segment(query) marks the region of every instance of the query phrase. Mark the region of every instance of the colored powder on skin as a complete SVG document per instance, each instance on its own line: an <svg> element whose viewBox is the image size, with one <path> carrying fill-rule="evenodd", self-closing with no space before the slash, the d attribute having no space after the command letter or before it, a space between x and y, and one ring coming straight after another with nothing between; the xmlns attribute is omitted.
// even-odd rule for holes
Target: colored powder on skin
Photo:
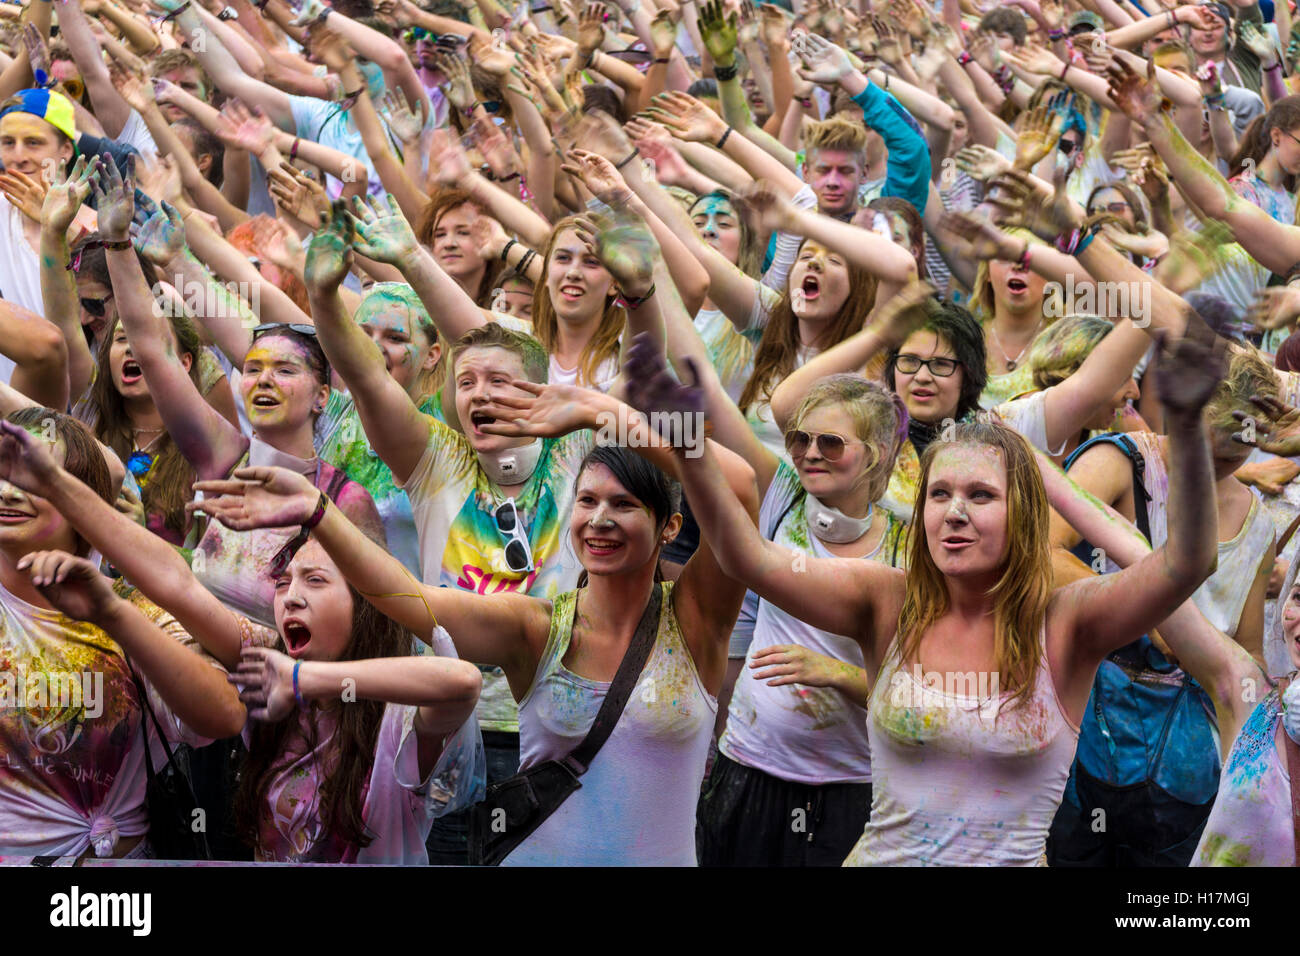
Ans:
<svg viewBox="0 0 1300 956"><path fill-rule="evenodd" d="M718 233L717 219L719 215L730 217L735 217L734 210L728 200L720 196L706 196L698 202L692 216L704 215L706 219L704 225L699 228L702 233L711 232Z"/></svg>

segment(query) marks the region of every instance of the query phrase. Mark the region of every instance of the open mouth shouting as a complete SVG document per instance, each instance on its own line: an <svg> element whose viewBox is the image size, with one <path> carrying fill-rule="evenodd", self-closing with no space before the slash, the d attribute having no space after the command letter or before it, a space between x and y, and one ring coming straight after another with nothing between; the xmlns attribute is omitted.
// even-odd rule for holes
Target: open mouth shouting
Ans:
<svg viewBox="0 0 1300 956"><path fill-rule="evenodd" d="M264 411L273 409L278 407L282 403L273 395L266 392L262 392L254 395L251 401L252 408Z"/></svg>
<svg viewBox="0 0 1300 956"><path fill-rule="evenodd" d="M123 387L129 386L137 383L143 379L143 372L139 363L132 359L127 359L123 364L121 368L121 378Z"/></svg>
<svg viewBox="0 0 1300 956"><path fill-rule="evenodd" d="M1013 295L1021 295L1027 292L1029 288L1027 281L1023 278L1013 275L1007 279L1007 289Z"/></svg>
<svg viewBox="0 0 1300 956"><path fill-rule="evenodd" d="M816 300L820 294L820 280L816 275L808 274L804 278L800 287L804 297L805 302L811 302Z"/></svg>
<svg viewBox="0 0 1300 956"><path fill-rule="evenodd" d="M291 657L300 658L311 641L311 634L309 629L301 620L294 618L286 618L283 623L282 631L287 652Z"/></svg>
<svg viewBox="0 0 1300 956"><path fill-rule="evenodd" d="M481 426L493 423L497 420L495 417L482 410L471 411L470 418L470 423L473 431L476 436L483 436L486 434L481 430Z"/></svg>

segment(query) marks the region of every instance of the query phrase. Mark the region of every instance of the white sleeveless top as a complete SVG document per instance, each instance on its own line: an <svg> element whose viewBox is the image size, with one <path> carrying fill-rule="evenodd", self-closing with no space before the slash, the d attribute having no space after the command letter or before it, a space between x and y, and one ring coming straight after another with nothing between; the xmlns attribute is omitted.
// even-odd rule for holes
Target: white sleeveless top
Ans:
<svg viewBox="0 0 1300 956"><path fill-rule="evenodd" d="M695 829L696 809L717 709L716 698L703 687L690 652L680 632L671 601L673 585L666 581L656 643L618 722L573 794L502 863L508 866L696 866ZM587 679L568 671L561 662L569 647L578 590L559 595L554 601L549 639L530 689L519 704L521 770L568 754L583 741L611 684Z"/></svg>
<svg viewBox="0 0 1300 956"><path fill-rule="evenodd" d="M980 688L975 680L946 688L918 679L914 669L901 671L895 658L897 637L877 678L869 704L868 728L873 766L873 807L865 830L844 866L1039 865L1044 859L1046 838L1065 788L1079 732L1062 711L1046 657L1045 630L1041 636L1043 658L1031 696L1018 706L1009 706L1009 692L994 696L992 687Z"/></svg>

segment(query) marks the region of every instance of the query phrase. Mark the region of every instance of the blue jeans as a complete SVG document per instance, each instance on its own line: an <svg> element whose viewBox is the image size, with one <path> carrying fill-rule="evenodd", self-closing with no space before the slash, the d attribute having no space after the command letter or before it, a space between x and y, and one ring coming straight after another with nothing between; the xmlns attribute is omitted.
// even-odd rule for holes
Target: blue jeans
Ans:
<svg viewBox="0 0 1300 956"><path fill-rule="evenodd" d="M426 842L430 865L469 865L468 840L470 813L469 809L435 819ZM486 778L488 786L506 779L518 773L520 756L519 734L515 733L484 731L483 736L486 760Z"/></svg>

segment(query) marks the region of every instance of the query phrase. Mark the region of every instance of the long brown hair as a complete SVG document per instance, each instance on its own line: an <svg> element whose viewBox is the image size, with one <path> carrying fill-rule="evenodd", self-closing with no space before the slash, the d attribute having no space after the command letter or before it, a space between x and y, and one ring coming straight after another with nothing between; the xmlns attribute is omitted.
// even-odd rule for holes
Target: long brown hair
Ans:
<svg viewBox="0 0 1300 956"><path fill-rule="evenodd" d="M1246 166L1247 160L1251 160L1255 166L1262 162L1272 149L1271 130L1277 128L1286 133L1300 125L1300 95L1289 95L1275 101L1267 112L1252 119L1240 138L1238 148L1229 164L1229 178L1237 176ZM1286 174L1283 178L1283 187L1289 192L1295 189L1297 177Z"/></svg>
<svg viewBox="0 0 1300 956"><path fill-rule="evenodd" d="M479 215L487 215L486 211L473 200L469 191L457 188L444 188L436 191L421 212L415 227L415 234L419 242L431 250L434 243L434 238L439 222L446 214L467 205ZM485 269L478 289L470 294L479 308L490 308L494 291L506 269L499 261L485 260Z"/></svg>
<svg viewBox="0 0 1300 956"><path fill-rule="evenodd" d="M165 527L184 537L190 522L184 506L192 499L191 486L196 479L194 470L169 433L165 431L158 438L148 479L141 487L141 501L146 513L161 513ZM109 356L118 323L116 319L105 331L97 347L97 372L91 388L90 400L95 414L95 438L111 448L125 464L135 449L134 433L124 400L114 384ZM192 360L188 374L197 389L202 393L200 361L202 346L197 330L184 314L173 309L170 324L177 343L177 358L189 354Z"/></svg>
<svg viewBox="0 0 1300 956"><path fill-rule="evenodd" d="M378 735L386 706L383 701L361 699L340 705L328 773L321 785L318 815L324 840L336 836L349 845L368 846L373 839L366 831L363 815L362 792L372 771ZM235 798L236 827L241 838L256 851L261 851L259 822L265 807L276 761L284 754L290 732L298 726L294 719L271 723L253 723L248 757L241 770ZM411 653L413 634L373 606L348 583L348 590L353 602L351 641L340 659L348 661L405 656ZM315 720L309 720L312 738L306 742L313 752L318 744Z"/></svg>
<svg viewBox="0 0 1300 956"><path fill-rule="evenodd" d="M898 623L897 661L916 661L922 638L950 606L945 577L936 565L930 552L923 511L927 497L930 469L940 450L960 444L989 446L1000 450L1007 474L1007 515L1008 549L1001 575L989 593L994 598L995 657L1001 690L1011 692L1014 703L1023 702L1032 692L1042 656L1040 636L1053 586L1049 544L1049 508L1043 481L1031 448L1019 434L999 423L958 424L953 442L932 442L923 454L916 503L918 518L912 523L905 597Z"/></svg>
<svg viewBox="0 0 1300 956"><path fill-rule="evenodd" d="M619 341L625 326L627 316L616 295L612 294L606 300L603 314L595 333L584 347L579 360L578 377L580 382L589 386L595 384L600 366L611 358L617 360L619 353ZM558 237L565 231L574 228L580 219L575 215L559 220L553 228L543 256L543 278L535 286L534 291L532 319L535 337L541 342L548 355L553 355L559 347L559 321L552 304L547 279L550 263Z"/></svg>
<svg viewBox="0 0 1300 956"><path fill-rule="evenodd" d="M753 372L742 393L738 405L744 413L757 401L769 402L775 386L796 369L797 356L802 344L800 337L798 320L793 311L787 278L787 289L772 311L755 352ZM848 265L849 287L847 299L835 317L828 322L815 344L820 351L831 348L861 329L865 320L876 304L877 279L864 270Z"/></svg>

